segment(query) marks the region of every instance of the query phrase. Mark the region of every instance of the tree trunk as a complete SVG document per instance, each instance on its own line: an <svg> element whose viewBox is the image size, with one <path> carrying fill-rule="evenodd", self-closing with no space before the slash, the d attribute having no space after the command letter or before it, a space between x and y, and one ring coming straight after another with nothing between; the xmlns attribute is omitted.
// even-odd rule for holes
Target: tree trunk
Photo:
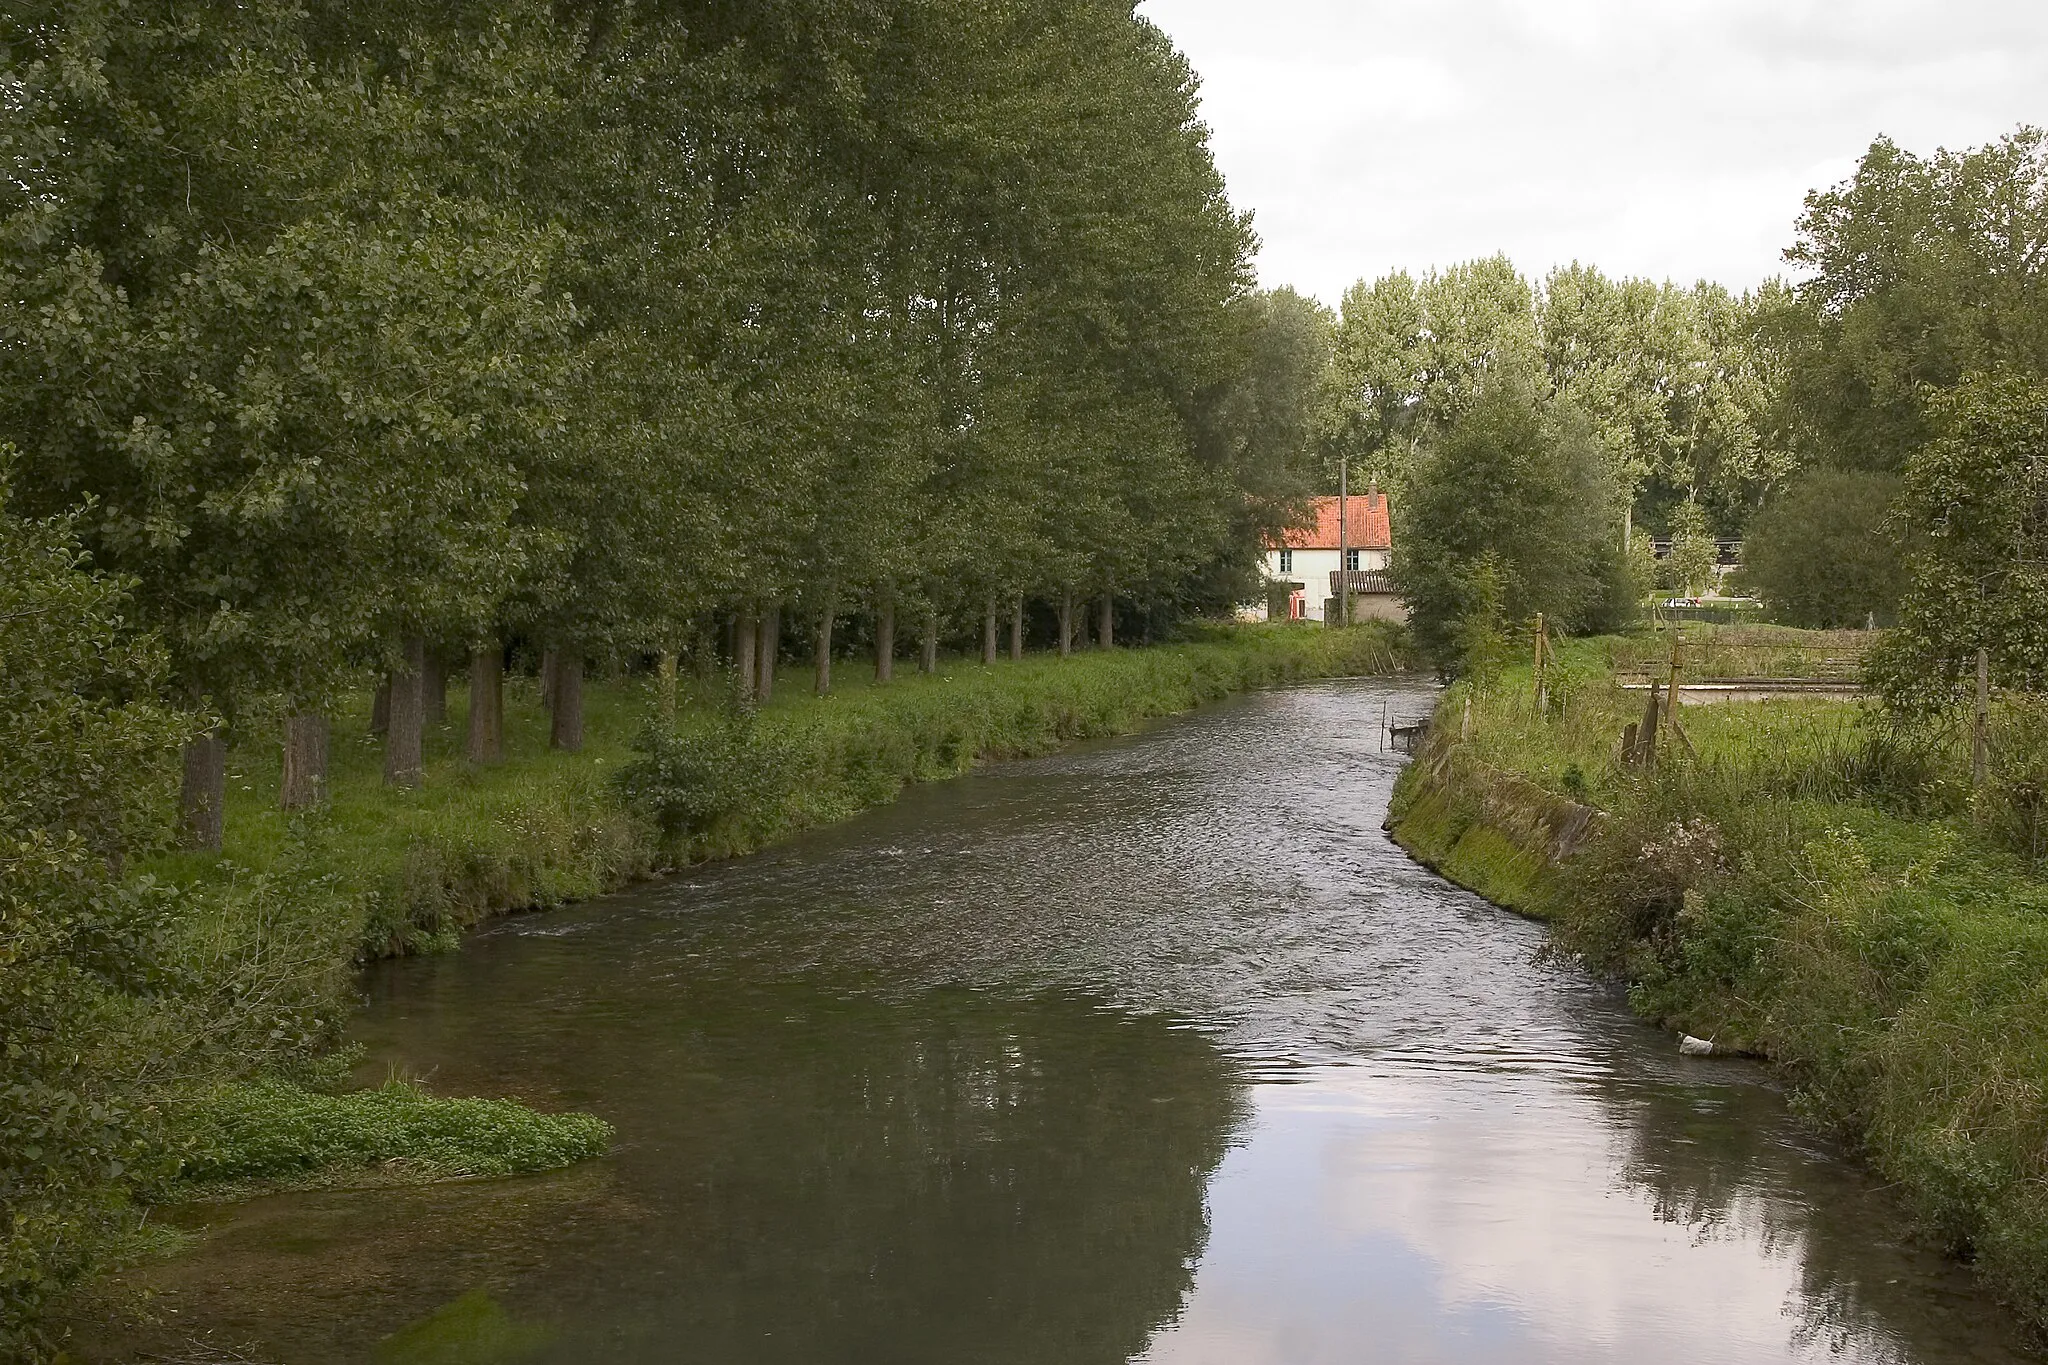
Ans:
<svg viewBox="0 0 2048 1365"><path fill-rule="evenodd" d="M1098 643L1101 649L1114 649L1114 600L1111 594L1105 593L1100 600L1098 622Z"/></svg>
<svg viewBox="0 0 2048 1365"><path fill-rule="evenodd" d="M657 667L658 693L658 713L665 727L673 727L676 715L679 674L678 652L671 648L660 651Z"/></svg>
<svg viewBox="0 0 2048 1365"><path fill-rule="evenodd" d="M226 743L220 732L215 730L194 739L184 747L181 801L183 829L188 847L204 851L220 852L224 834L225 772Z"/></svg>
<svg viewBox="0 0 2048 1365"><path fill-rule="evenodd" d="M779 605L769 607L762 615L757 633L758 657L756 671L756 698L758 703L765 705L772 700L780 649L781 611Z"/></svg>
<svg viewBox="0 0 2048 1365"><path fill-rule="evenodd" d="M741 699L755 701L758 646L757 642L758 628L755 612L750 607L741 609L735 620L733 653L737 691Z"/></svg>
<svg viewBox="0 0 2048 1365"><path fill-rule="evenodd" d="M386 674L381 679L374 695L370 723L370 734L381 736L388 732L391 691L390 676Z"/></svg>
<svg viewBox="0 0 2048 1365"><path fill-rule="evenodd" d="M425 652L422 673L423 721L429 725L442 725L447 723L447 671L445 659L438 649L430 648Z"/></svg>
<svg viewBox="0 0 2048 1365"><path fill-rule="evenodd" d="M326 715L315 712L302 712L285 717L283 728L282 777L279 800L282 810L295 810L316 805L325 799L327 793L330 726Z"/></svg>
<svg viewBox="0 0 2048 1365"><path fill-rule="evenodd" d="M935 609L930 609L925 616L920 655L920 671L927 675L936 673L939 636L938 614Z"/></svg>
<svg viewBox="0 0 2048 1365"><path fill-rule="evenodd" d="M1058 650L1060 658L1066 658L1071 655L1073 644L1074 608L1074 596L1071 589L1064 589L1062 595L1059 610L1059 633Z"/></svg>
<svg viewBox="0 0 2048 1365"><path fill-rule="evenodd" d="M424 678L424 640L418 636L407 636L402 643L403 662L391 677L390 727L386 737L384 779L387 785L417 787L423 785Z"/></svg>
<svg viewBox="0 0 2048 1365"><path fill-rule="evenodd" d="M473 765L481 766L499 763L503 758L503 650L496 641L473 648L470 663L470 697L467 737L467 759Z"/></svg>
<svg viewBox="0 0 2048 1365"><path fill-rule="evenodd" d="M539 666L539 679L540 701L544 710L552 710L554 703L554 691L558 668L558 650L551 646L543 650Z"/></svg>
<svg viewBox="0 0 2048 1365"><path fill-rule="evenodd" d="M1009 653L1012 660L1021 660L1024 652L1024 599L1020 596L1013 601L1009 633Z"/></svg>
<svg viewBox="0 0 2048 1365"><path fill-rule="evenodd" d="M583 687L585 663L581 649L571 647L558 650L554 695L555 703L552 711L550 742L552 748L568 752L579 752L583 742Z"/></svg>
<svg viewBox="0 0 2048 1365"><path fill-rule="evenodd" d="M893 597L885 595L878 609L876 624L876 680L878 684L887 684L893 680L893 668L895 649L895 610Z"/></svg>
<svg viewBox="0 0 2048 1365"><path fill-rule="evenodd" d="M993 598L986 603L984 618L983 643L983 664L992 665L996 660L998 647L997 604Z"/></svg>
<svg viewBox="0 0 2048 1365"><path fill-rule="evenodd" d="M1976 657L1976 689L1972 723L1971 778L1973 789L1983 787L1988 777L1988 706L1990 694L1988 648L1979 647Z"/></svg>
<svg viewBox="0 0 2048 1365"><path fill-rule="evenodd" d="M717 635L714 628L707 628L700 623L695 630L691 649L693 674L700 683L709 684L715 679L717 666L716 648L717 644Z"/></svg>
<svg viewBox="0 0 2048 1365"><path fill-rule="evenodd" d="M814 689L817 696L829 695L831 684L831 649L833 629L837 602L835 589L828 589L825 595L817 634L816 649L816 671Z"/></svg>

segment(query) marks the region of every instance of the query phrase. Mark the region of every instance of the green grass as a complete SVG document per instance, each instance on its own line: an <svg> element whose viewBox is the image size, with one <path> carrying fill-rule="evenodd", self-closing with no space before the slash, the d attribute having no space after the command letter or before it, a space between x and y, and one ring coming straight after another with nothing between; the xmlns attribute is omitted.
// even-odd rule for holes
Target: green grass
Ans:
<svg viewBox="0 0 2048 1365"><path fill-rule="evenodd" d="M1667 742L1653 774L1615 762L1622 726L1641 717L1644 695L1620 693L1605 672L1614 641L1577 641L1561 649L1564 679L1549 713L1538 715L1526 667L1477 692L1461 685L1448 694L1429 745L1397 791L1397 834L1448 875L1510 906L1550 918L1561 945L1628 981L1635 1008L1664 1025L1768 1058L1786 1075L1801 1112L1895 1183L1931 1237L1971 1260L2035 1328L2048 1328L2048 885L2039 862L2011 837L2011 796L2037 767L2023 698L2003 711L1991 785L1972 793L1963 738L1954 731L1902 735L1856 702L1782 701L1683 708L1691 750ZM1572 795L1607 813L1580 851L1555 860L1515 810ZM1529 785L1503 802L1502 774ZM1472 733L1460 739L1469 694Z"/></svg>
<svg viewBox="0 0 2048 1365"><path fill-rule="evenodd" d="M195 1098L183 1118L186 1131L200 1136L187 1155L175 1198L217 1198L333 1183L362 1184L370 1171L379 1183L409 1183L458 1178L496 1177L557 1168L605 1152L613 1133L609 1125L589 1114L544 1114L511 1100L433 1097L412 1083L395 1079L378 1088L329 1095L274 1077L214 1087Z"/></svg>

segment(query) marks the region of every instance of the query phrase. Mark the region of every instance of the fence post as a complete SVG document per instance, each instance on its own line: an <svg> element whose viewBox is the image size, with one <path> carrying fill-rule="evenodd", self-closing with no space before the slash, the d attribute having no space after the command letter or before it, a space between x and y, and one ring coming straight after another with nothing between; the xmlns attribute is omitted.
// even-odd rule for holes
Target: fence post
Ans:
<svg viewBox="0 0 2048 1365"><path fill-rule="evenodd" d="M1539 611L1536 618L1534 650L1534 689L1537 714L1540 719L1547 714L1546 664L1547 660L1547 644L1545 615Z"/></svg>
<svg viewBox="0 0 2048 1365"><path fill-rule="evenodd" d="M1676 726L1681 685L1683 633L1681 625L1674 623L1670 662L1670 673L1667 693L1665 718L1671 725Z"/></svg>

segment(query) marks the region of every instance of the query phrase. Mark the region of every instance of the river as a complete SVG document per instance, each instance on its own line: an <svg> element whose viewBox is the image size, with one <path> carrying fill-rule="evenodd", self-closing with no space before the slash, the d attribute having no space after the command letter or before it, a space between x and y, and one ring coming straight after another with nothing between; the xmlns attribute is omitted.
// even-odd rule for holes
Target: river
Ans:
<svg viewBox="0 0 2048 1365"><path fill-rule="evenodd" d="M1683 1059L1608 987L1545 955L1542 928L1497 910L1411 863L1380 830L1400 756L1380 751L1379 716L1425 710L1426 692L1338 682L1256 694L1107 743L909 791L897 804L770 851L561 912L500 921L452 955L379 966L357 1032L379 1063L401 1064L444 1093L504 1094L601 1113L619 1128L611 1157L550 1176L386 1191L279 1196L182 1215L202 1232L194 1252L147 1272L164 1325L123 1349L164 1358L289 1362L594 1362L1266 1365L1350 1362L1993 1362L2019 1360L2008 1322L1959 1269L1903 1238L1884 1192L1800 1133L1764 1070L1739 1061Z"/></svg>

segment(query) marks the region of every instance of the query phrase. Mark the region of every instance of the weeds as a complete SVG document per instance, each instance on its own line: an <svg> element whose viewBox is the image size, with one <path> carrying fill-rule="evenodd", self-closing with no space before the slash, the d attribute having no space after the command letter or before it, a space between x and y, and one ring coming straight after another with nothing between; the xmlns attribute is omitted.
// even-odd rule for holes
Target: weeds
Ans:
<svg viewBox="0 0 2048 1365"><path fill-rule="evenodd" d="M552 1169L604 1153L613 1134L609 1125L589 1114L544 1114L512 1100L432 1097L414 1083L397 1078L378 1088L329 1095L278 1077L210 1088L188 1100L177 1120L189 1143L178 1184L163 1193L181 1198L247 1194L255 1189L360 1181L372 1170L383 1180L407 1183L450 1178L500 1176Z"/></svg>

